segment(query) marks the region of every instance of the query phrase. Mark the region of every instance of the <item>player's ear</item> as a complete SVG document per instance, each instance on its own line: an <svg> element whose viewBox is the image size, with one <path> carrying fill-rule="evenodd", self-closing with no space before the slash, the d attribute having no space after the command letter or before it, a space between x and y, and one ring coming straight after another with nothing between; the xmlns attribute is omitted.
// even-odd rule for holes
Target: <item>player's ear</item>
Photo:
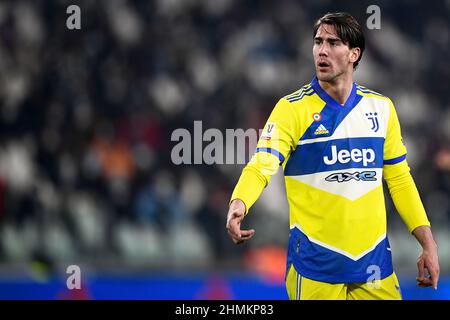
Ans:
<svg viewBox="0 0 450 320"><path fill-rule="evenodd" d="M358 47L354 48L351 48L350 51L350 55L349 59L351 63L353 63L357 61L360 56L361 52L360 48Z"/></svg>

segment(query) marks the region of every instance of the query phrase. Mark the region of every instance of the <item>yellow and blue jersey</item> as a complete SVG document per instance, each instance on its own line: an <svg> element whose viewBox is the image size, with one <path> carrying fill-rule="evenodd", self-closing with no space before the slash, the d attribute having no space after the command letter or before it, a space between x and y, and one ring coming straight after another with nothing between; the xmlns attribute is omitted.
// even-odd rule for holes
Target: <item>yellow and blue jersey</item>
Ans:
<svg viewBox="0 0 450 320"><path fill-rule="evenodd" d="M395 168L397 174L410 170L406 162L406 149L402 141L400 126L393 103L389 98L354 83L349 97L344 105L339 104L320 87L315 77L312 82L295 92L280 99L271 114L264 128L255 153L244 171L258 173L245 178L246 183L237 186L231 198L243 198L248 210L260 193L250 184L266 186L281 163L284 173L286 190L290 211L290 235L288 248L287 269L292 264L302 276L319 281L334 283L365 282L370 275L371 266L379 266L381 280L392 274L393 270L390 246L387 236L386 215L382 179L387 167ZM429 224L424 214L416 219L410 219L408 227L411 231L416 225Z"/></svg>

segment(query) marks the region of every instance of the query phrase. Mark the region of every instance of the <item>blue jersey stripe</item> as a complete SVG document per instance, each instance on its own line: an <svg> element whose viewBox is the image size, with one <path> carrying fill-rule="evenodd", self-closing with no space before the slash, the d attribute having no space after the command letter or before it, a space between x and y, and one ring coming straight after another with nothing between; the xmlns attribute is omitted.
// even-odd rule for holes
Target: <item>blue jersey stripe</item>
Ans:
<svg viewBox="0 0 450 320"><path fill-rule="evenodd" d="M392 165L400 162L406 159L406 154L403 155L392 159L385 160L384 159L383 164L388 165Z"/></svg>
<svg viewBox="0 0 450 320"><path fill-rule="evenodd" d="M311 84L314 90L326 104L319 114L323 117L320 121L313 121L310 126L305 132L301 138L303 140L331 136L345 118L362 99L361 95L356 94L356 86L354 82L351 93L343 107L338 103L321 88L316 77L315 77ZM329 133L317 135L316 130L321 125L323 125Z"/></svg>
<svg viewBox="0 0 450 320"><path fill-rule="evenodd" d="M354 100L356 97L356 85L357 84L353 83L351 92L344 105L344 107L340 104L329 95L328 94L324 89L322 89L318 81L317 77L315 77L311 83L311 85L315 91L316 91L320 98L332 107L339 110L344 109L342 108L346 109L353 106Z"/></svg>
<svg viewBox="0 0 450 320"><path fill-rule="evenodd" d="M280 163L283 163L285 159L285 157L278 151L272 148L262 147L264 148L258 148L256 149L256 153L259 152L266 152L274 155L278 157L280 161Z"/></svg>
<svg viewBox="0 0 450 320"><path fill-rule="evenodd" d="M323 118L319 121L313 121L310 126L303 135L300 140L314 139L324 137L331 136L349 113L356 107L363 97L355 94L355 96L347 107L340 106L338 110L333 105L327 103L321 111L320 114ZM317 135L316 132L317 128L322 124L328 131L328 133L324 134Z"/></svg>
<svg viewBox="0 0 450 320"><path fill-rule="evenodd" d="M310 241L306 235L297 228L293 228L290 232L286 270L293 264L297 272L303 276L318 281L332 283L352 283L365 282L373 273L369 267L376 265L380 268L380 279L384 279L393 273L392 260L389 241L387 237L382 241L369 253L355 261L341 254L326 248ZM295 249L299 246L300 250Z"/></svg>
<svg viewBox="0 0 450 320"><path fill-rule="evenodd" d="M382 168L383 162L382 158L384 145L384 138L380 137L362 137L358 138L350 138L336 139L320 142L298 145L296 149L289 158L284 169L285 176L296 176L344 169L357 168L363 168L367 169Z"/></svg>

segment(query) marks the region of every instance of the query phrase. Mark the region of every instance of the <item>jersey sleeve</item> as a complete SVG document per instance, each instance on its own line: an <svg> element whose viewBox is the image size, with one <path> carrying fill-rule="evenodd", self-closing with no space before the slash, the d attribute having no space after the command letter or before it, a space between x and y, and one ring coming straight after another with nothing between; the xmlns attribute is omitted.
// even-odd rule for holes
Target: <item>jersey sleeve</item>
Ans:
<svg viewBox="0 0 450 320"><path fill-rule="evenodd" d="M410 168L406 160L406 148L402 141L400 124L393 103L389 100L390 115L384 148L383 163L383 175L387 183L389 191L395 206L399 214L410 232L419 226L425 225L430 226L428 218L416 186L410 172Z"/></svg>
<svg viewBox="0 0 450 320"><path fill-rule="evenodd" d="M398 175L389 177L386 181L394 204L399 214L410 232L413 232L414 229L420 226L431 226L429 221L418 191L409 170Z"/></svg>
<svg viewBox="0 0 450 320"><path fill-rule="evenodd" d="M263 129L260 137L258 141L256 150L251 159L244 169L234 190L230 202L236 199L240 199L244 202L246 209L246 213L258 198L271 179L271 176L275 174L279 167L295 148L298 134L298 128L294 112L291 105L286 99L282 98L276 105L268 119Z"/></svg>
<svg viewBox="0 0 450 320"><path fill-rule="evenodd" d="M400 125L396 110L392 102L389 99L389 117L386 136L384 148L383 161L384 164L391 165L398 163L406 159L406 155L407 151L402 139Z"/></svg>

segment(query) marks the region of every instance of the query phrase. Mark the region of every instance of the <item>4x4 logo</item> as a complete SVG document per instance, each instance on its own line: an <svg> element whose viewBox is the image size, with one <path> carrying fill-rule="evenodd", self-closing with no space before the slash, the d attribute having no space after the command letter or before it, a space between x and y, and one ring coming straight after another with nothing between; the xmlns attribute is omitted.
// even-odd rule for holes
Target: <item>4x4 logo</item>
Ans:
<svg viewBox="0 0 450 320"><path fill-rule="evenodd" d="M349 181L353 179L357 181L376 181L376 172L374 171L364 171L360 172L356 172L352 173L344 172L334 173L326 177L325 180L329 182L338 182L340 183Z"/></svg>

